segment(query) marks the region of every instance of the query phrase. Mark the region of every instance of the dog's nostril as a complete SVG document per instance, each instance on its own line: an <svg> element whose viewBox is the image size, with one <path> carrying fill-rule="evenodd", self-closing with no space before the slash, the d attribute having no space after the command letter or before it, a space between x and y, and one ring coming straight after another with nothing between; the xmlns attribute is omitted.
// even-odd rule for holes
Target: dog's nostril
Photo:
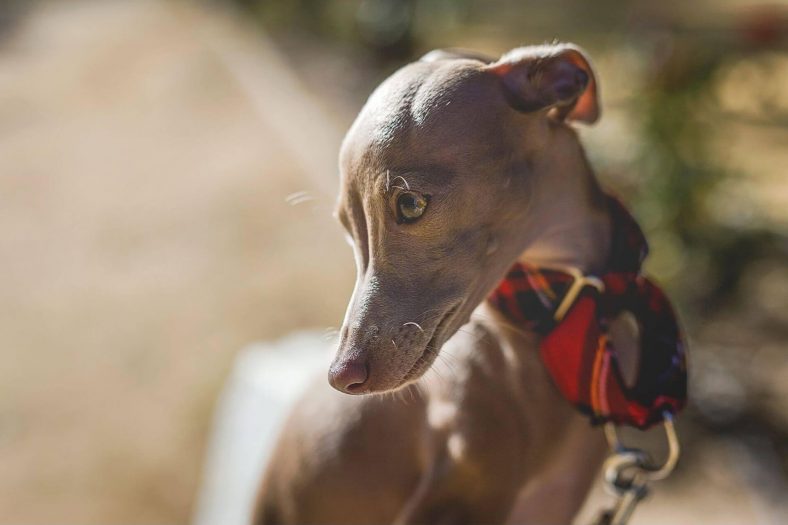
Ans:
<svg viewBox="0 0 788 525"><path fill-rule="evenodd" d="M359 383L354 383L350 384L345 387L345 391L349 393L359 393L362 389L364 386L364 382L357 382Z"/></svg>
<svg viewBox="0 0 788 525"><path fill-rule="evenodd" d="M353 394L362 393L366 384L368 377L368 370L366 365L363 361L357 360L353 360L334 364L329 371L329 383L336 389L346 393Z"/></svg>

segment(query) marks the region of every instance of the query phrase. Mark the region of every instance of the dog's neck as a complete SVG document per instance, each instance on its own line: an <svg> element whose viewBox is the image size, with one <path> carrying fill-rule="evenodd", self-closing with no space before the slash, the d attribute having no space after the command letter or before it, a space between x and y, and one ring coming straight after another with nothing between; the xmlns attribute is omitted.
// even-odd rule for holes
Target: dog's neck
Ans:
<svg viewBox="0 0 788 525"><path fill-rule="evenodd" d="M529 232L524 244L525 248L516 260L522 263L556 269L572 267L586 274L602 274L607 268L611 247L613 224L607 204L607 196L600 187L573 132L561 136L565 141L556 141L554 150L545 155L542 170L544 185L539 184L533 193L524 230ZM557 391L537 350L541 335L525 327L515 325L488 301L483 301L474 313L473 319L495 335L504 357L500 371L501 376L506 378L510 395L523 405L521 426L526 429L538 420L541 427L545 421L562 422L562 417L555 417ZM546 441L534 442L533 446L543 451L546 458L552 449L554 433L566 431L557 429L539 435ZM579 428L586 428L587 422L579 417L574 417L570 405L561 403L560 411ZM604 450L604 440L599 438L591 446ZM537 406L550 412L534 412Z"/></svg>
<svg viewBox="0 0 788 525"><path fill-rule="evenodd" d="M542 179L545 183L536 188L530 205L528 231L532 232L526 242L526 247L517 261L547 267L574 267L586 273L599 273L605 269L609 253L612 227L606 203L606 198L597 181L574 132L556 132L557 137L551 149L544 157L541 168L545 175Z"/></svg>

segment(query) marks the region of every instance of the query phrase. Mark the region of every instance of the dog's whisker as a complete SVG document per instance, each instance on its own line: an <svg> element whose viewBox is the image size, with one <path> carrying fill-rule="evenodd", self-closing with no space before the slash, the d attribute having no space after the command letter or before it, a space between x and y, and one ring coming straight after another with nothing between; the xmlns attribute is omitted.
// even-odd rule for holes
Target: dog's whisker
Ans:
<svg viewBox="0 0 788 525"><path fill-rule="evenodd" d="M323 330L321 337L323 341L329 342L336 339L339 334L339 329L336 327L328 327Z"/></svg>
<svg viewBox="0 0 788 525"><path fill-rule="evenodd" d="M472 343L476 343L484 338L484 334L462 326L457 329L457 333L460 333L472 336Z"/></svg>
<svg viewBox="0 0 788 525"><path fill-rule="evenodd" d="M460 362L457 357L448 352L443 352L443 351L438 353L438 355L441 359L445 359L447 362L451 362L452 364L456 364L460 363Z"/></svg>
<svg viewBox="0 0 788 525"><path fill-rule="evenodd" d="M396 390L398 391L393 392L394 396L394 398L397 402L405 404L402 395L401 396L402 392L400 390Z"/></svg>
<svg viewBox="0 0 788 525"><path fill-rule="evenodd" d="M525 336L532 336L532 333L522 328L510 323L503 319L490 317L491 316L475 312L474 315L476 317L483 320L488 320L513 331L515 333Z"/></svg>
<svg viewBox="0 0 788 525"><path fill-rule="evenodd" d="M415 322L411 321L409 322L403 323L402 327L403 326L407 326L410 325L414 326L419 329L422 333L424 333L424 329L422 328L420 324L419 324Z"/></svg>
<svg viewBox="0 0 788 525"><path fill-rule="evenodd" d="M438 354L435 363L439 363L445 367L451 379L455 379L459 377L457 371L445 358L445 356Z"/></svg>
<svg viewBox="0 0 788 525"><path fill-rule="evenodd" d="M416 394L414 391L415 389L418 393L419 391L419 387L417 382L416 384L410 385L408 388L409 394L410 392L411 399L414 403L416 400Z"/></svg>
<svg viewBox="0 0 788 525"><path fill-rule="evenodd" d="M419 317L423 319L421 320L426 323L431 322L441 317L445 312L445 307L435 307L422 311ZM437 313L437 315L431 316L432 313Z"/></svg>
<svg viewBox="0 0 788 525"><path fill-rule="evenodd" d="M447 381L443 376L438 370L437 367L432 366L428 370L427 374L428 374L432 377L434 377L441 387L445 387L447 385Z"/></svg>
<svg viewBox="0 0 788 525"><path fill-rule="evenodd" d="M285 200L289 205L294 206L306 202L316 200L316 197L315 197L307 191L300 191L289 194L285 199Z"/></svg>
<svg viewBox="0 0 788 525"><path fill-rule="evenodd" d="M409 184L406 179L402 176L397 176L391 181L393 182L397 180L398 179L402 180L403 183L405 187L403 188L397 186L393 186L399 188L400 188L404 190L410 191L410 187Z"/></svg>

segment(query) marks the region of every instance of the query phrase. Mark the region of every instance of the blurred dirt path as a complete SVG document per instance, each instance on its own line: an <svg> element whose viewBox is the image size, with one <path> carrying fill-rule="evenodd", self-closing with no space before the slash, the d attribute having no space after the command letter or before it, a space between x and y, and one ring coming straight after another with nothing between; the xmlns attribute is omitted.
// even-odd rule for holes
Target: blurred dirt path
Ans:
<svg viewBox="0 0 788 525"><path fill-rule="evenodd" d="M174 523L188 520L213 400L235 351L251 340L268 339L305 326L325 327L339 322L352 282L352 259L329 215L333 201L337 145L346 122L334 123L291 74L277 54L225 16L166 1L95 1L43 4L0 49L0 362L0 478L0 523ZM287 205L286 196L302 190L314 199L297 206ZM308 140L300 154L298 139L302 134Z"/></svg>

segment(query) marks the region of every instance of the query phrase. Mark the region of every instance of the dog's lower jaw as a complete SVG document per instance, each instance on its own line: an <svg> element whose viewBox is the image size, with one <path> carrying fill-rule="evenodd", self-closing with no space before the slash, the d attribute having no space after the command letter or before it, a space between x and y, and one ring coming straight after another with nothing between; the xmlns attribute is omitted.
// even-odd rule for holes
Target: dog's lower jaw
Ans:
<svg viewBox="0 0 788 525"><path fill-rule="evenodd" d="M457 321L466 303L465 299L458 301L449 308L435 327L431 337L420 356L403 378L397 388L410 384L421 378L430 368L438 356L443 345L456 331L460 327Z"/></svg>

